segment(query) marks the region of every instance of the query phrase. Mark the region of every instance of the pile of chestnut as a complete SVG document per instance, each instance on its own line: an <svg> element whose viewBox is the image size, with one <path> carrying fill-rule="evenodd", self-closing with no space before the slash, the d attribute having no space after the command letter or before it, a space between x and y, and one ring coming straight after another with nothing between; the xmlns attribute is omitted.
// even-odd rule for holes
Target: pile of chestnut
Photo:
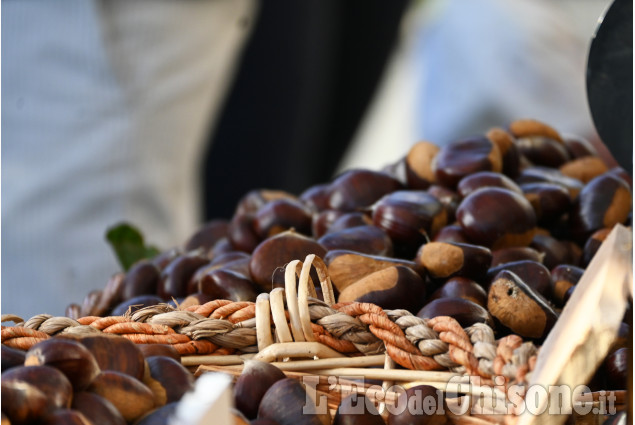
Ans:
<svg viewBox="0 0 635 425"><path fill-rule="evenodd" d="M38 343L25 352L2 345L1 405L3 421L8 420L11 425L31 424L123 425L128 424L149 425L162 423L159 419L166 418L174 409L184 393L193 389L194 381L193 375L180 363L180 356L172 346L159 344L138 345L121 336L99 334L84 337L70 336L58 336Z"/></svg>

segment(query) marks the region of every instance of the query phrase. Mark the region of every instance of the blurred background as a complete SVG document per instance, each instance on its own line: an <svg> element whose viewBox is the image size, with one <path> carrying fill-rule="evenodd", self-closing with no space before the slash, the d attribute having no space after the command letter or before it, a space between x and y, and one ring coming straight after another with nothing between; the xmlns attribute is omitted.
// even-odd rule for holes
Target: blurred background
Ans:
<svg viewBox="0 0 635 425"><path fill-rule="evenodd" d="M58 0L2 0L2 311L29 317L39 313L62 314L67 303L81 301L90 290L100 288L119 267L103 236L108 227L123 220L136 224L151 242L163 248L182 244L205 220L231 217L238 199L250 189L266 187L297 193L350 167L378 169L402 156L413 143L425 139L440 145L525 117L541 119L561 131L597 140L586 101L585 72L589 45L598 20L610 2L606 0L392 0L320 0L261 2L254 0Z"/></svg>

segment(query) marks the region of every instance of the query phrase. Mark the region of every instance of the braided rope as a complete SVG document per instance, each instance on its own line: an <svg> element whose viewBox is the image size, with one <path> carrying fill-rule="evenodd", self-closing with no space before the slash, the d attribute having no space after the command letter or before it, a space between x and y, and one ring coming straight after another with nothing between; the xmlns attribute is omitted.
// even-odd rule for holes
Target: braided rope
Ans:
<svg viewBox="0 0 635 425"><path fill-rule="evenodd" d="M492 329L485 324L478 323L464 329L451 317L441 316L430 319L422 319L405 310L384 310L375 304L357 302L333 304L334 299L325 266L321 259L311 255L302 262L296 260L288 264L285 287L260 296L256 303L216 300L200 305L185 306L181 309L164 304L143 308L131 314L104 317L90 316L73 319L42 314L25 321L14 315L2 315L2 321L15 321L17 326L1 326L1 341L8 346L24 350L54 335L85 335L103 333L121 335L138 344L170 344L182 355L200 354L227 355L235 352L252 353L260 351L275 339L280 342L305 341L317 341L340 353L351 355L368 355L386 352L397 364L409 369L422 370L450 370L477 376L488 380L495 376L503 376L510 382L525 382L535 363L537 348L530 342L523 342L519 336L511 335L496 341ZM316 299L314 287L308 274L312 265L317 270L326 302ZM264 312L260 318L265 325L258 325L258 311Z"/></svg>

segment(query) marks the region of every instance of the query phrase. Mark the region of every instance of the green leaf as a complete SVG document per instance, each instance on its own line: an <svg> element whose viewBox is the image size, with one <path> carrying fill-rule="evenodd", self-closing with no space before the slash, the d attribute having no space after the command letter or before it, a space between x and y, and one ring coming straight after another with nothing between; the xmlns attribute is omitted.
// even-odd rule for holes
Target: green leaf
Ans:
<svg viewBox="0 0 635 425"><path fill-rule="evenodd" d="M120 223L108 229L106 233L106 239L110 244L120 264L124 271L128 271L131 266L139 260L146 258L150 259L158 255L160 251L155 246L145 246L143 235L137 228L127 223Z"/></svg>

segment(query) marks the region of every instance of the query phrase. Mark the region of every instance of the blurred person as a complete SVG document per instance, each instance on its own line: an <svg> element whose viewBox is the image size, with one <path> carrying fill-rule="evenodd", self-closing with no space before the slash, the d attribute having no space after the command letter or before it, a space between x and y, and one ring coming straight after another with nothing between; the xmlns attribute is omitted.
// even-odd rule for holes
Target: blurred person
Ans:
<svg viewBox="0 0 635 425"><path fill-rule="evenodd" d="M40 313L62 315L69 302L80 302L91 289L102 289L111 274L120 269L103 237L107 227L126 220L139 226L149 242L165 248L184 241L200 222L200 165L205 137L217 114L256 10L255 0L58 0L2 0L2 311L27 318Z"/></svg>

